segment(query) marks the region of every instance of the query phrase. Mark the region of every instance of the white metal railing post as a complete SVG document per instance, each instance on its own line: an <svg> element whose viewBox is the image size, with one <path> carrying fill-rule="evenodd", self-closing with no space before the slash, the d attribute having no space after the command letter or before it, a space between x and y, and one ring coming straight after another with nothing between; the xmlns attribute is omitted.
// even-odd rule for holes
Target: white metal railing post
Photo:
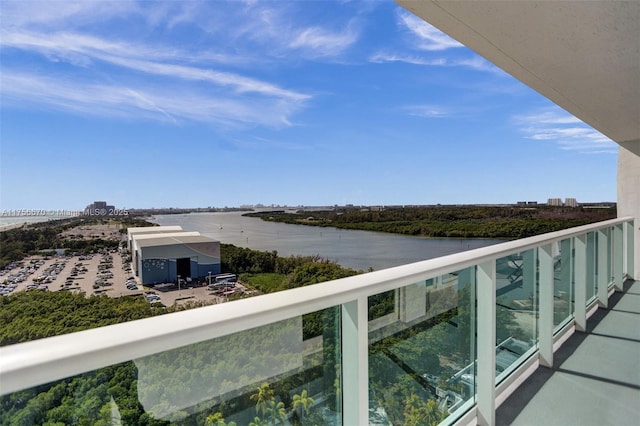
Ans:
<svg viewBox="0 0 640 426"><path fill-rule="evenodd" d="M586 289L587 277L586 252L586 234L582 234L574 237L574 316L576 329L579 331L586 331L586 307L587 293Z"/></svg>
<svg viewBox="0 0 640 426"><path fill-rule="evenodd" d="M361 297L356 300L341 305L342 379L342 389L343 425L355 425L368 424L368 390L369 386L368 379L368 310L367 297Z"/></svg>
<svg viewBox="0 0 640 426"><path fill-rule="evenodd" d="M553 341L554 319L554 278L552 248L552 244L546 244L538 248L539 270L539 281L538 285L539 291L539 357L541 365L551 368L553 365Z"/></svg>
<svg viewBox="0 0 640 426"><path fill-rule="evenodd" d="M624 251L623 247L623 233L622 224L612 226L613 228L614 235L613 242L613 258L612 263L614 282L614 288L618 291L623 291L623 255Z"/></svg>
<svg viewBox="0 0 640 426"><path fill-rule="evenodd" d="M622 267L623 277L627 273L629 260L628 256L629 252L629 241L628 228L629 222L624 222L626 223L621 224L622 228L622 235L623 245L622 249L623 263Z"/></svg>
<svg viewBox="0 0 640 426"><path fill-rule="evenodd" d="M495 425L495 390L496 332L496 275L495 260L478 264L477 271L477 356L478 361L477 370L477 415L478 425Z"/></svg>
<svg viewBox="0 0 640 426"><path fill-rule="evenodd" d="M608 264L609 260L608 243L608 236L605 229L599 229L597 233L597 295L598 305L603 308L608 308L608 285L609 281Z"/></svg>
<svg viewBox="0 0 640 426"><path fill-rule="evenodd" d="M626 221L627 227L627 273L631 279L634 279L636 275L636 267L635 263L636 249L636 232L634 228L640 219Z"/></svg>
<svg viewBox="0 0 640 426"><path fill-rule="evenodd" d="M634 230L632 221L627 221L622 224L623 228L623 274L630 278L634 278L634 245L633 236Z"/></svg>

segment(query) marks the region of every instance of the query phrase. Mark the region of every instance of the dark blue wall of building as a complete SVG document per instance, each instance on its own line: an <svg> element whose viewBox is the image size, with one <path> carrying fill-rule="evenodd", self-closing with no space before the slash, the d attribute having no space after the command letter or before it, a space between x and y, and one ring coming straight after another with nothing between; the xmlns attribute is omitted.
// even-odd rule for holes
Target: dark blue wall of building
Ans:
<svg viewBox="0 0 640 426"><path fill-rule="evenodd" d="M141 270L142 282L144 284L151 284L169 282L169 262L165 259L144 259L142 263L142 272Z"/></svg>
<svg viewBox="0 0 640 426"><path fill-rule="evenodd" d="M175 260L161 259L144 259L142 266L142 284L146 285L173 282L177 282L177 263ZM209 274L214 275L221 273L221 267L220 263L208 264L200 264L192 259L191 264L191 274L190 278L194 279L207 277Z"/></svg>

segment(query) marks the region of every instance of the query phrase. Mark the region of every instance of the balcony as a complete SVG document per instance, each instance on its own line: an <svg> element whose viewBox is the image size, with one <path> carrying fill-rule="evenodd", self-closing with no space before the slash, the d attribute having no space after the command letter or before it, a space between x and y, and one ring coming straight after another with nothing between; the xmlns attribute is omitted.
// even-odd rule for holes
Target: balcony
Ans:
<svg viewBox="0 0 640 426"><path fill-rule="evenodd" d="M605 412L613 406L622 423L634 422L638 413L620 406L638 395L637 331L637 285L623 287L626 278L634 276L634 218L627 217L505 243L430 260L287 291L0 348L0 393L30 408L17 414L29 424L57 420L38 417L43 407L55 406L56 386L77 388L77 401L65 401L59 417L81 422L170 424L212 424L220 418L240 424L488 424L521 422L546 416L576 415L567 409L570 401ZM621 398L603 403L600 390L616 389ZM622 375L630 362L632 375Z"/></svg>
<svg viewBox="0 0 640 426"><path fill-rule="evenodd" d="M640 282L626 281L623 292L618 292L610 297L608 309L598 309L587 322L587 331L574 333L555 353L553 369L540 368L502 404L496 414L496 424L569 424L592 425L615 424L620 425L629 424L640 417L638 402L640 398L640 334L637 317L640 313Z"/></svg>

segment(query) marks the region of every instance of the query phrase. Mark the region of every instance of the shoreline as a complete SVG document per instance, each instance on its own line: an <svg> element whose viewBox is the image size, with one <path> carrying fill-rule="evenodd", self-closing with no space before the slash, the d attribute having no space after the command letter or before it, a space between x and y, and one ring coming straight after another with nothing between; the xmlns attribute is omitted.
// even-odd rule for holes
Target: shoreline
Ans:
<svg viewBox="0 0 640 426"><path fill-rule="evenodd" d="M16 223L4 225L0 226L0 232L8 231L9 230L24 227L22 226L28 225L28 222L24 222L22 223Z"/></svg>
<svg viewBox="0 0 640 426"><path fill-rule="evenodd" d="M75 217L71 216L66 217L62 216L26 216L22 218L20 222L13 222L0 225L0 232L36 224L47 223L65 220L70 219ZM7 219L7 217L0 217L0 219ZM33 219L31 220L23 220L25 219Z"/></svg>

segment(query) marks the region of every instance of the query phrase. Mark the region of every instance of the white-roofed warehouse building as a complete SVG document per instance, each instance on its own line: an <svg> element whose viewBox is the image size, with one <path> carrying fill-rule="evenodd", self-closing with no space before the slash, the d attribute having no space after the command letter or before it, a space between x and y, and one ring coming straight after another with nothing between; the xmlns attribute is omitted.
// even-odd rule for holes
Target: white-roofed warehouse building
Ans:
<svg viewBox="0 0 640 426"><path fill-rule="evenodd" d="M209 275L219 274L221 270L220 259L220 241L201 235L197 232L175 232L170 232L146 234L133 234L129 245L133 248L132 258L136 275L140 277L142 284L149 285L172 282L177 282L178 278L185 279L190 278L194 279L203 278Z"/></svg>
<svg viewBox="0 0 640 426"><path fill-rule="evenodd" d="M128 248L133 255L134 249L133 244L133 240L134 236L140 235L153 234L158 234L170 232L178 232L183 231L182 227L177 225L170 226L160 226L138 227L131 227L127 229L127 236Z"/></svg>
<svg viewBox="0 0 640 426"><path fill-rule="evenodd" d="M139 246L140 241L151 239L156 239L160 237L170 237L193 236L200 236L200 233L195 231L181 231L179 232L153 233L154 234L136 234L130 243L131 247L131 252L132 260L134 267L134 271L136 276L140 276L140 263L139 261L141 253Z"/></svg>

